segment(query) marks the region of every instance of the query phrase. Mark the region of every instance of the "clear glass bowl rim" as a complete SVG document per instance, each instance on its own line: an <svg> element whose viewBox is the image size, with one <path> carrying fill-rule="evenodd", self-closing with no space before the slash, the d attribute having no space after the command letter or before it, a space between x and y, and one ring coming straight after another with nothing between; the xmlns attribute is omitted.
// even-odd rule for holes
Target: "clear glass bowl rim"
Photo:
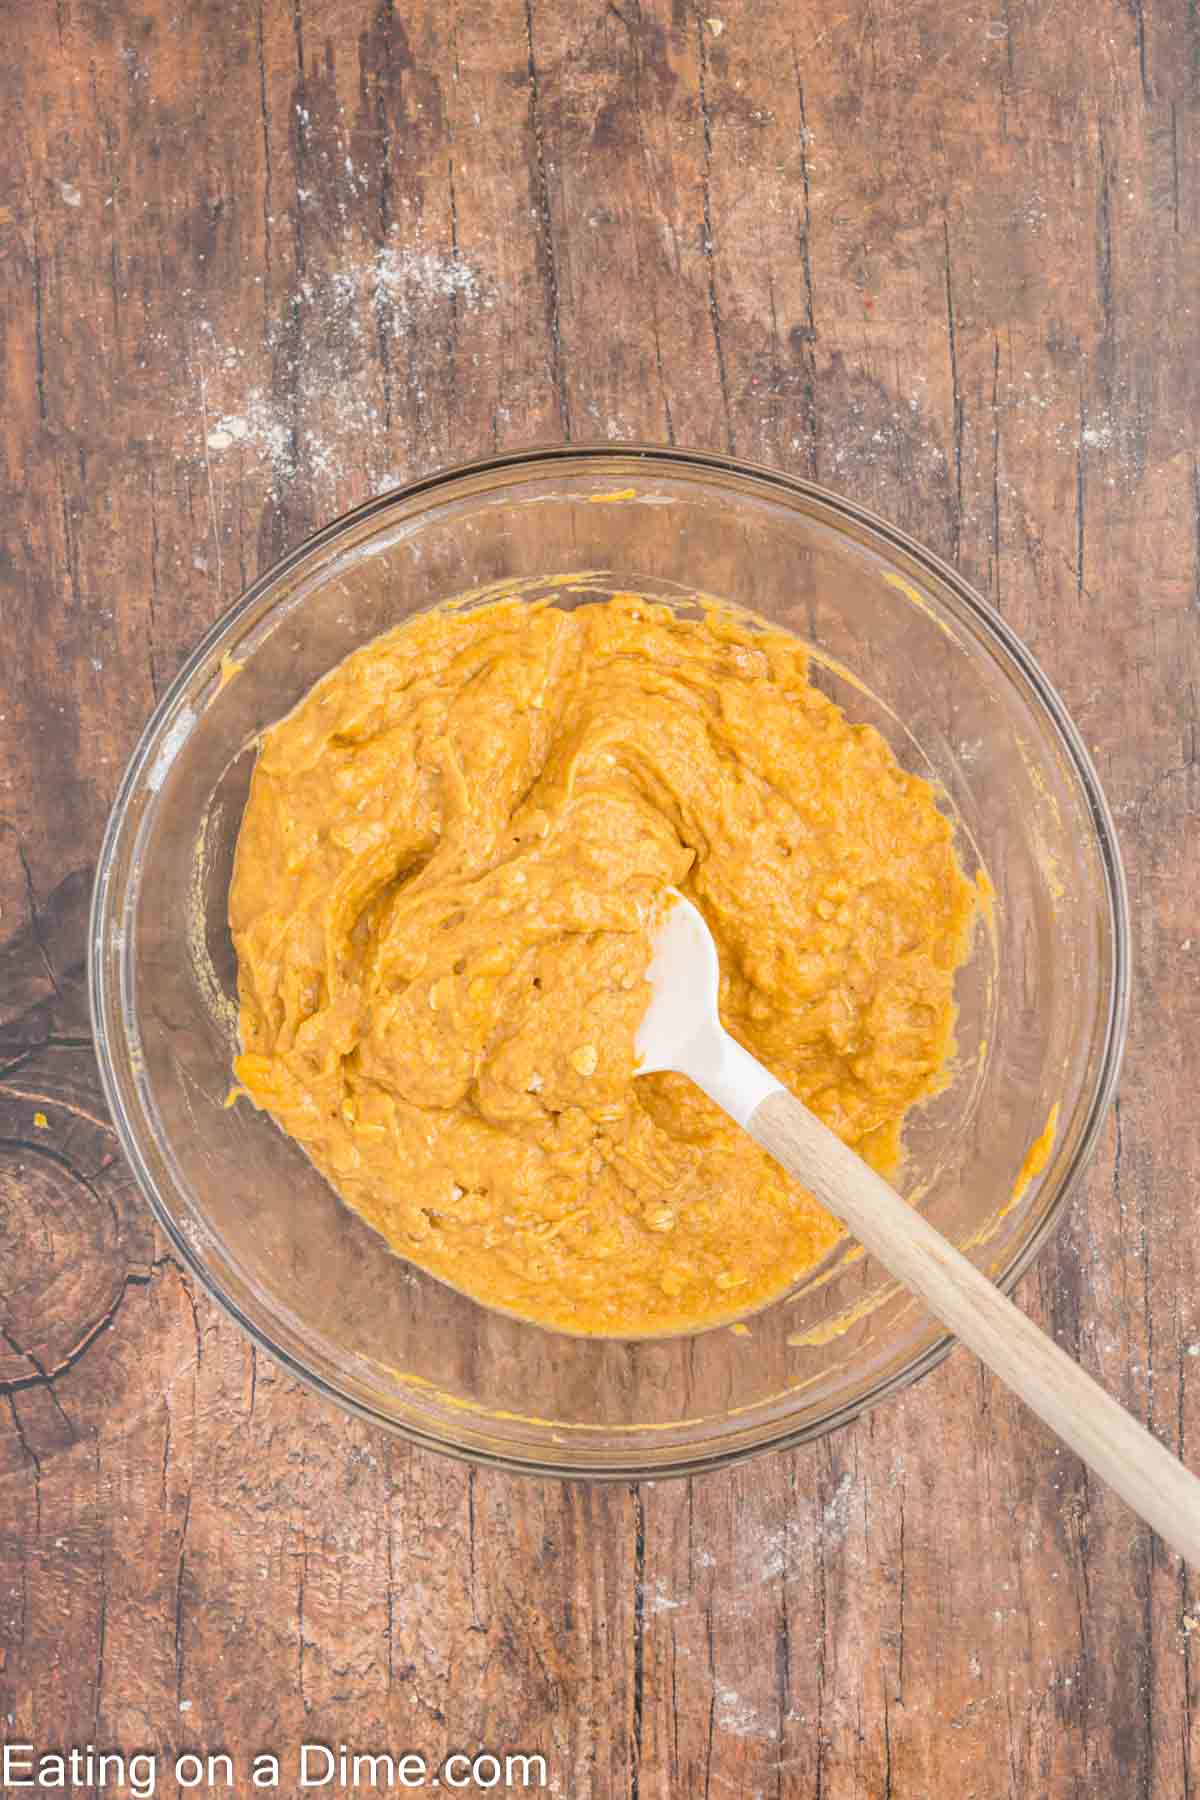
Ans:
<svg viewBox="0 0 1200 1800"><path fill-rule="evenodd" d="M121 1149L157 1221L186 1267L222 1309L293 1377L342 1409L421 1446L464 1461L540 1477L588 1480L667 1479L721 1468L768 1450L788 1449L837 1429L930 1373L958 1342L951 1333L942 1333L898 1372L824 1417L790 1429L784 1423L759 1442L711 1449L661 1465L619 1460L603 1467L510 1456L441 1437L365 1404L301 1362L228 1294L172 1215L144 1158L113 1054L109 1017L122 1024L132 948L128 933L114 929L118 907L112 880L130 824L130 805L153 762L161 777L184 746L184 737L164 755L164 728L198 672L245 617L294 570L399 501L411 502L465 480L572 465L641 462L661 471L731 476L767 490L771 497L809 500L913 561L954 596L985 640L991 639L1010 658L1053 730L1080 784L1095 837L1108 907L1111 974L1101 1056L1085 1125L1053 1199L996 1281L1003 1292L1011 1292L1055 1231L1095 1148L1118 1082L1127 1033L1130 998L1131 939L1127 888L1113 817L1091 758L1060 696L1024 643L996 610L950 564L871 510L817 484L764 465L718 453L636 442L605 441L526 447L450 466L372 497L313 532L252 582L208 628L159 700L141 734L116 791L98 859L89 920L87 970L94 1043L102 1085Z"/></svg>

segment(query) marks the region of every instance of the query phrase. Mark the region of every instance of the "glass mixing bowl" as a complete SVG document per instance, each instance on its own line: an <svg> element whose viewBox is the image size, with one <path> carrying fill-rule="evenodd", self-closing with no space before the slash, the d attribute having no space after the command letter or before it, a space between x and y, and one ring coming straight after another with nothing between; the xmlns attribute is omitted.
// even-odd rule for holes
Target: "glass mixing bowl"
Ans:
<svg viewBox="0 0 1200 1800"><path fill-rule="evenodd" d="M1003 621L951 569L863 510L802 482L712 456L651 448L557 448L464 467L373 500L324 530L255 583L202 640L152 717L121 784L99 863L90 942L92 1001L101 1072L123 1149L175 1250L222 1305L292 1372L353 1411L430 1446L518 1469L588 1477L690 1472L828 1431L930 1369L950 1346L940 1326L848 1242L786 1296L747 1320L748 1334L721 1327L688 1337L623 1342L557 1335L491 1311L404 1262L339 1201L296 1146L245 1101L227 1108L235 1041L235 963L225 917L232 856L259 733L351 650L414 612L465 592L515 592L577 606L618 586L687 606L697 593L722 597L794 631L814 649L814 676L853 719L876 725L908 767L937 781L968 874L984 870L995 891L958 984L959 1053L951 1086L910 1119L902 1190L999 1285L1010 1288L1045 1240L1092 1148L1117 1076L1127 1003L1128 917L1112 821L1081 740L1049 683Z"/></svg>

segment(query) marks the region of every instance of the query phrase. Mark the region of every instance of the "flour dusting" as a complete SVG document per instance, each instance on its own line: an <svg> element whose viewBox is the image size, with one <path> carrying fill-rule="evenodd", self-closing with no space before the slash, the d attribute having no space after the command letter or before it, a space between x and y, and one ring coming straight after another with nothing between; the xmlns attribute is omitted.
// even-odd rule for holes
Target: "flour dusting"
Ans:
<svg viewBox="0 0 1200 1800"><path fill-rule="evenodd" d="M714 1719L719 1729L740 1737L776 1737L778 1733L778 1719L774 1711L767 1716L763 1709L731 1688L718 1683L715 1688Z"/></svg>
<svg viewBox="0 0 1200 1800"><path fill-rule="evenodd" d="M238 455L262 464L277 495L302 476L318 484L336 483L361 466L364 442L383 441L390 417L401 416L416 432L427 400L419 368L407 365L408 347L419 333L437 331L456 309L479 314L495 306L496 285L488 274L455 252L389 241L386 245L301 282L280 317L267 328L263 343L278 374L273 388L260 383L238 394L234 385L249 352L241 343L219 344L209 322L200 320L194 332L209 392L223 409L204 423L203 448L219 475L223 458ZM370 482L375 493L397 484L400 478L391 468ZM380 361L392 371L390 396L385 397Z"/></svg>
<svg viewBox="0 0 1200 1800"><path fill-rule="evenodd" d="M211 450L224 450L247 436L250 428L246 419L240 415L227 415L222 417L208 434L206 440L207 447Z"/></svg>
<svg viewBox="0 0 1200 1800"><path fill-rule="evenodd" d="M663 1581L659 1579L649 1588L644 1590L645 1611L652 1616L684 1607L686 1601L669 1594Z"/></svg>
<svg viewBox="0 0 1200 1800"><path fill-rule="evenodd" d="M853 1485L850 1473L844 1472L832 1495L823 1507L816 1531L808 1523L790 1518L782 1525L766 1534L762 1542L760 1569L762 1581L788 1577L798 1572L807 1562L817 1545L828 1549L845 1543L850 1523L850 1507Z"/></svg>
<svg viewBox="0 0 1200 1800"><path fill-rule="evenodd" d="M1116 431L1112 420L1107 414L1102 414L1092 423L1085 425L1080 434L1080 439L1083 445L1089 448L1108 449L1113 446L1116 436Z"/></svg>
<svg viewBox="0 0 1200 1800"><path fill-rule="evenodd" d="M456 255L407 247L387 247L378 252L371 266L371 279L376 297L389 299L403 307L459 297L468 305L489 308L494 304L494 297L473 268Z"/></svg>
<svg viewBox="0 0 1200 1800"><path fill-rule="evenodd" d="M822 1520L824 1534L827 1540L840 1541L845 1537L849 1523L849 1502L852 1483L851 1474L847 1471L841 1477L832 1497L823 1509Z"/></svg>
<svg viewBox="0 0 1200 1800"><path fill-rule="evenodd" d="M300 459L299 443L291 423L284 409L259 387L247 392L237 413L222 415L207 436L206 443L209 451L223 452L241 444L269 463L275 487L282 486L296 475ZM315 467L319 465L327 453L320 441L310 444Z"/></svg>

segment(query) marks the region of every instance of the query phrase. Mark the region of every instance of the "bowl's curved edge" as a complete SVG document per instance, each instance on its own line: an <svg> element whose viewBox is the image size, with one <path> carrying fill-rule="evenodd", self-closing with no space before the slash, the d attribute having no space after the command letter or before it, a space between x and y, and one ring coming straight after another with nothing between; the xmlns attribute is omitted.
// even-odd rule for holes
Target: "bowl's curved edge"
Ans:
<svg viewBox="0 0 1200 1800"><path fill-rule="evenodd" d="M792 1449L845 1426L937 1368L958 1342L952 1334L942 1333L910 1363L847 1406L809 1426L765 1429L760 1440L712 1452L586 1465L541 1455L535 1461L448 1439L388 1416L309 1370L238 1306L164 1207L129 1122L123 1089L111 1051L108 1007L127 974L129 937L111 913L111 876L126 833L129 805L185 692L233 629L279 581L353 528L392 506L485 473L559 463L639 461L736 475L819 503L875 534L952 589L985 633L1000 642L1047 710L1076 771L1095 827L1109 903L1113 957L1104 1058L1088 1117L1056 1200L996 1282L1003 1292L1011 1293L1058 1228L1072 1190L1090 1161L1115 1093L1125 1046L1130 1000L1130 947L1128 894L1116 826L1091 758L1058 692L1012 628L949 564L872 511L817 484L759 464L708 452L648 444L603 441L535 446L461 463L372 497L321 528L263 572L211 625L180 668L146 723L119 782L101 843L89 917L87 975L94 1046L103 1091L121 1149L152 1212L189 1271L241 1329L297 1380L360 1418L420 1446L467 1462L540 1478L578 1480L670 1479L717 1470L770 1450Z"/></svg>

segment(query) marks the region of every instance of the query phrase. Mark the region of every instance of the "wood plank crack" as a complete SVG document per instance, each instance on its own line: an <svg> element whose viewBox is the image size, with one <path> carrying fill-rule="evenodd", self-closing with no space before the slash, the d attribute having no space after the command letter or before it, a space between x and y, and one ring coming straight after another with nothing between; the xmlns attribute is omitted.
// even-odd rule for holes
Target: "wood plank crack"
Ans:
<svg viewBox="0 0 1200 1800"><path fill-rule="evenodd" d="M949 228L947 216L943 216L945 298L946 302L948 349L952 396L952 426L954 485L951 527L951 562L957 564L961 548L963 512L963 459L964 405L960 381Z"/></svg>
<svg viewBox="0 0 1200 1800"><path fill-rule="evenodd" d="M725 427L726 447L731 455L736 452L723 333L722 315L716 283L711 184L713 151L712 122L707 93L708 55L703 20L698 11L696 17L699 99L703 137L702 194L703 233L702 244L706 272L708 304L716 358Z"/></svg>
<svg viewBox="0 0 1200 1800"><path fill-rule="evenodd" d="M34 313L35 377L39 417L44 423L48 417L46 382L45 303L43 284L39 218L36 201L31 198L31 225L32 247L31 259Z"/></svg>
<svg viewBox="0 0 1200 1800"><path fill-rule="evenodd" d="M809 448L810 473L814 480L820 480L819 424L817 400L815 295L811 248L812 221L809 155L809 131L805 91L797 47L793 36L791 43L793 74L798 104L801 183L801 211L797 233L804 287L805 309L804 326L799 334L801 359L804 372L803 413Z"/></svg>
<svg viewBox="0 0 1200 1800"><path fill-rule="evenodd" d="M525 18L527 53L527 78L529 93L529 124L533 153L532 182L538 259L541 270L550 343L551 378L556 399L560 426L564 439L569 441L572 435L571 412L563 357L558 262L555 245L540 91L540 79L535 47L533 0L525 0Z"/></svg>
<svg viewBox="0 0 1200 1800"><path fill-rule="evenodd" d="M256 46L259 104L264 163L262 213L264 236L264 263L263 294L265 315L270 318L273 247L273 174L271 140L271 122L266 65L264 11L264 0L258 0L256 19Z"/></svg>
<svg viewBox="0 0 1200 1800"><path fill-rule="evenodd" d="M635 1482L630 1484L634 1523L633 1598L633 1687L629 1753L629 1800L639 1800L643 1745L645 1682L645 1515L640 1486Z"/></svg>
<svg viewBox="0 0 1200 1800"><path fill-rule="evenodd" d="M25 1433L13 1393L9 1390L5 1392L19 1445L30 1467L33 1478L35 1506L35 1537L40 1538L42 1522L41 1486L42 1464L37 1454ZM11 1347L11 1340L4 1334Z"/></svg>
<svg viewBox="0 0 1200 1800"><path fill-rule="evenodd" d="M121 1310L130 1287L146 1286L155 1272L167 1266L175 1269L180 1278L182 1290L190 1305L196 1332L197 1363L201 1357L202 1343L195 1303L185 1271L175 1258L165 1255L150 1265L150 1272L128 1271L113 1302L72 1349L52 1366L44 1365L33 1351L21 1345L4 1324L0 1322L0 1334L13 1352L31 1365L32 1373L0 1380L0 1395L9 1395L34 1387L44 1387L74 1436L74 1428L55 1391L55 1383L78 1364L102 1334L110 1329ZM4 1147L12 1147L10 1141L4 1140ZM40 1150L39 1145L26 1148Z"/></svg>

